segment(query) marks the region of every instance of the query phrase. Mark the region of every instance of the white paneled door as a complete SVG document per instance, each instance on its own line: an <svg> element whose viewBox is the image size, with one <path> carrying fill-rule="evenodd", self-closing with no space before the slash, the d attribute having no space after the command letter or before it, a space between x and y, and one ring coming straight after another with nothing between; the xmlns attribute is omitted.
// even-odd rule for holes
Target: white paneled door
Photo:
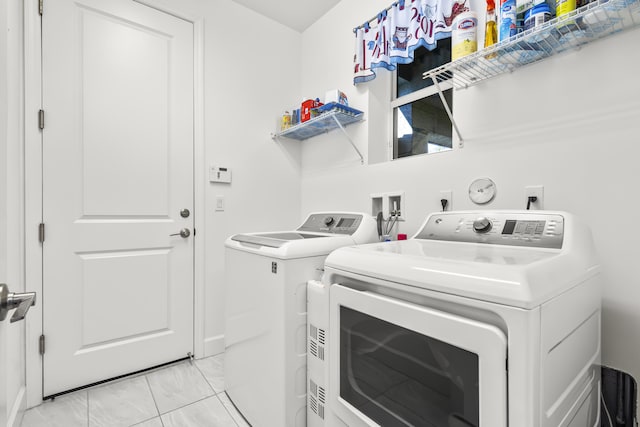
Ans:
<svg viewBox="0 0 640 427"><path fill-rule="evenodd" d="M6 353L9 343L6 338L6 327L3 322L0 322L0 427L5 427L7 420L7 390L8 386L7 381L7 364Z"/></svg>
<svg viewBox="0 0 640 427"><path fill-rule="evenodd" d="M46 236L43 245L43 327L46 343L43 366L44 397L188 356L193 347L193 25L129 0L45 0L42 22L44 128L43 133L43 216Z"/></svg>
<svg viewBox="0 0 640 427"><path fill-rule="evenodd" d="M8 320L4 321L0 321L0 427L6 427L8 404L7 397L8 383L7 378L8 364L7 355L8 347L20 344L7 339L7 326ZM6 283L7 257L6 249L7 247L7 222L6 189L7 179L6 172L2 171L0 174L0 283ZM4 137L6 129L6 124L3 117L0 117L0 160L6 161L6 138ZM0 102L0 114L3 114L6 110L1 99ZM5 88L0 87L0 93L6 93ZM0 58L0 67L3 67L3 58ZM0 9L0 19L4 19L2 11ZM2 169L6 170L6 166L1 164ZM1 22L0 28L4 28ZM2 42L2 36L0 36L0 42ZM5 82L0 82L1 86Z"/></svg>

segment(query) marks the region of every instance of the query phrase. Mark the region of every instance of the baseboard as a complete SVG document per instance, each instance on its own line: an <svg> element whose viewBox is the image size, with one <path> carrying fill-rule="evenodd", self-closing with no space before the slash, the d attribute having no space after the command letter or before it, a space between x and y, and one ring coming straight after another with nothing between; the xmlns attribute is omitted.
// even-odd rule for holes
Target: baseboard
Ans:
<svg viewBox="0 0 640 427"><path fill-rule="evenodd" d="M225 348L224 341L224 335L219 335L217 336L205 338L204 343L204 353L203 357L207 357L219 354L224 352Z"/></svg>
<svg viewBox="0 0 640 427"><path fill-rule="evenodd" d="M17 395L10 413L8 416L7 425L9 427L16 427L20 426L24 412L26 409L26 389L23 385L19 391Z"/></svg>

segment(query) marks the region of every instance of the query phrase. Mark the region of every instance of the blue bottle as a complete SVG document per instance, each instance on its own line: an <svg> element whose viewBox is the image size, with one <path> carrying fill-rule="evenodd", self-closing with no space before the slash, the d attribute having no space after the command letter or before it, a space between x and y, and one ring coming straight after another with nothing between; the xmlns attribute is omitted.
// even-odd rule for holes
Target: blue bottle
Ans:
<svg viewBox="0 0 640 427"><path fill-rule="evenodd" d="M500 5L500 16L498 36L498 40L501 42L517 34L516 19L516 0L501 0Z"/></svg>

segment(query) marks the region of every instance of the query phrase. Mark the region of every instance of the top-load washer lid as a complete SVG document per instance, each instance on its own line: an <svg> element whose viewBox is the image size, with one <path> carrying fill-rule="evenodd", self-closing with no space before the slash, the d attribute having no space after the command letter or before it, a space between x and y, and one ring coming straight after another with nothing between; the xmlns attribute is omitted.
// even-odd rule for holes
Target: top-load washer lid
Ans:
<svg viewBox="0 0 640 427"><path fill-rule="evenodd" d="M290 241L296 240L329 237L317 234L308 234L292 232L277 232L275 233L247 234L241 234L230 237L233 240L243 243L247 243L275 248L278 248Z"/></svg>
<svg viewBox="0 0 640 427"><path fill-rule="evenodd" d="M377 241L377 225L375 220L369 215L362 213L342 212L311 213L297 230L238 234L231 237L225 242L226 247L255 253L262 255L284 259L322 255L326 255L335 249L344 246Z"/></svg>
<svg viewBox="0 0 640 427"><path fill-rule="evenodd" d="M445 212L430 215L419 232L409 240L374 244L339 249L330 254L325 263L326 281L333 283L349 278L358 280L381 279L382 281L529 309L537 306L598 273L599 269L589 229L570 214L561 212L525 211L501 211L497 212Z"/></svg>

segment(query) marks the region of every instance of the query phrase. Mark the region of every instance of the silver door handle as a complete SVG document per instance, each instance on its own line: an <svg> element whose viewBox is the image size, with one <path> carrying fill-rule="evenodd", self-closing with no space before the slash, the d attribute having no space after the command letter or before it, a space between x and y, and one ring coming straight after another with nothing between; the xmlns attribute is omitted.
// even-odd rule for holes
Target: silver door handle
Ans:
<svg viewBox="0 0 640 427"><path fill-rule="evenodd" d="M10 293L7 284L0 284L0 321L4 320L10 310L17 308L10 320L11 323L24 319L30 307L36 304L36 292L16 293Z"/></svg>
<svg viewBox="0 0 640 427"><path fill-rule="evenodd" d="M170 234L169 236L181 236L182 238L186 238L190 236L190 230L187 228L182 228L179 233Z"/></svg>

